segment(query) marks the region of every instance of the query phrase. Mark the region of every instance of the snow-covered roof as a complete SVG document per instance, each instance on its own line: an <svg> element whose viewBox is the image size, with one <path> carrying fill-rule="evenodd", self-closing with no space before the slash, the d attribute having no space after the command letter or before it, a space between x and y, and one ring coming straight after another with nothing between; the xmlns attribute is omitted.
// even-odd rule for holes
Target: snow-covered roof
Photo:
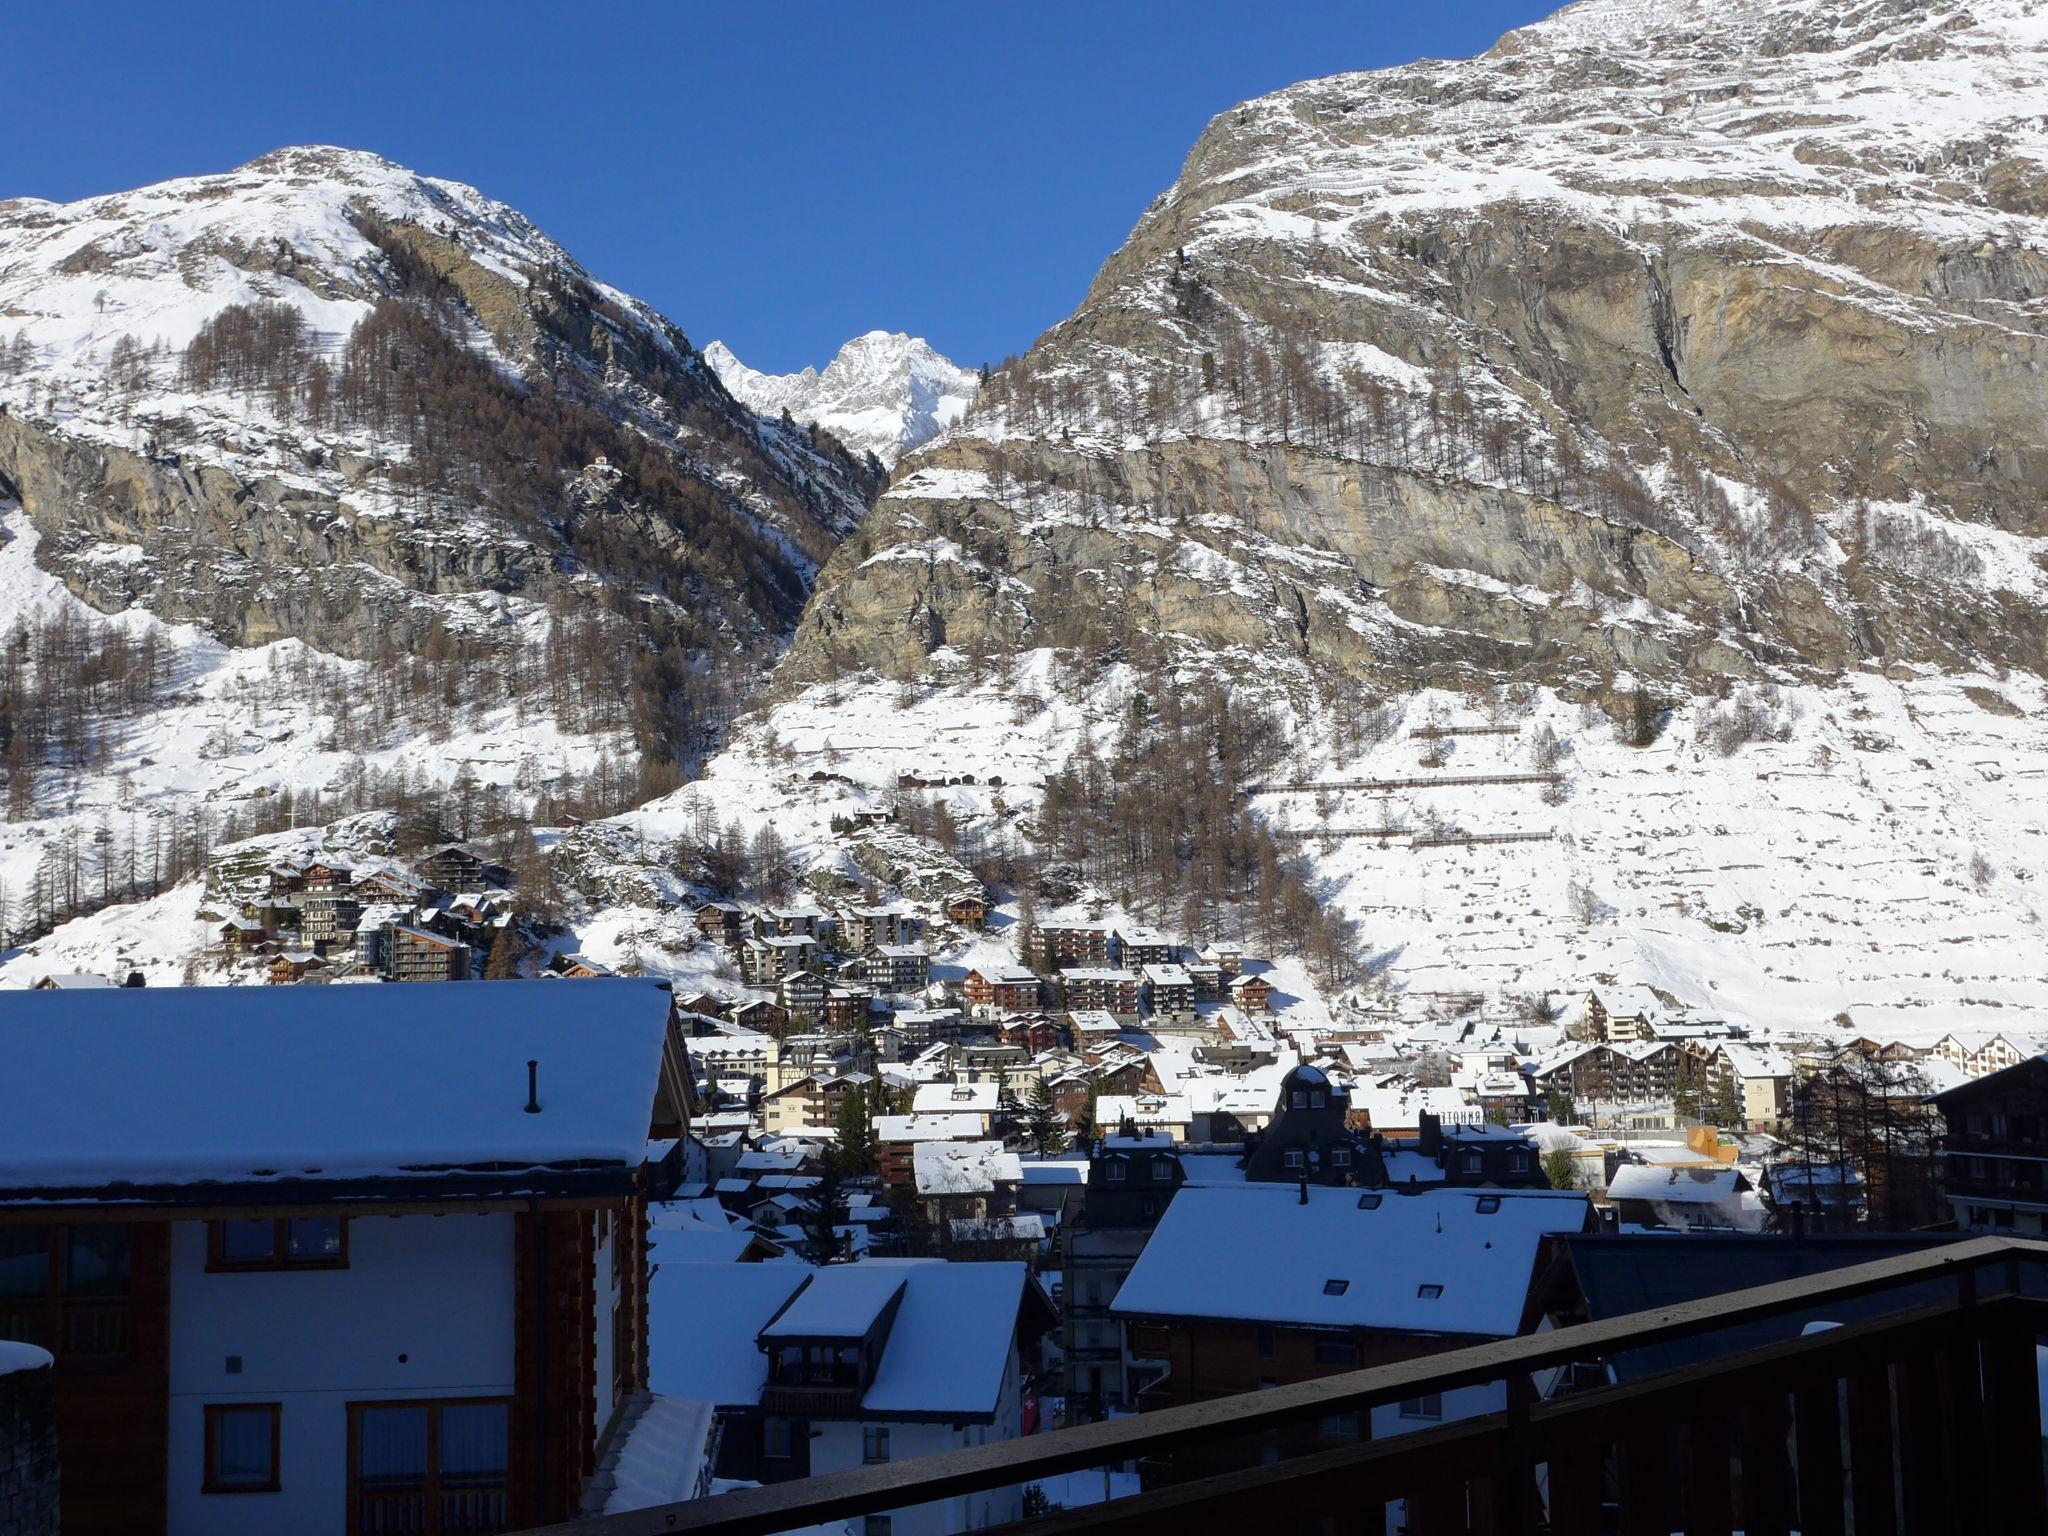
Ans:
<svg viewBox="0 0 2048 1536"><path fill-rule="evenodd" d="M976 1114L934 1113L915 1113L908 1115L885 1115L873 1117L874 1140L881 1143L970 1141L980 1139L984 1133L982 1117Z"/></svg>
<svg viewBox="0 0 2048 1536"><path fill-rule="evenodd" d="M797 1263L698 1263L662 1261L648 1281L649 1335L649 1388L656 1393L692 1396L719 1406L758 1405L769 1363L756 1342L759 1332L813 1272Z"/></svg>
<svg viewBox="0 0 2048 1536"><path fill-rule="evenodd" d="M1583 1230L1589 1209L1585 1195L1571 1192L1437 1189L1410 1195L1311 1186L1306 1204L1293 1184L1188 1184L1177 1193L1113 1304L1118 1316L1212 1318L1314 1327L1501 1336L1516 1333L1541 1238Z"/></svg>
<svg viewBox="0 0 2048 1536"><path fill-rule="evenodd" d="M1745 1079L1789 1078L1793 1072L1791 1058L1781 1050L1771 1046L1723 1043L1719 1048L1735 1075Z"/></svg>
<svg viewBox="0 0 2048 1536"><path fill-rule="evenodd" d="M833 1265L812 1272L809 1281L780 1313L758 1331L761 1339L811 1338L863 1339L906 1284L902 1270L892 1267L857 1265Z"/></svg>
<svg viewBox="0 0 2048 1536"><path fill-rule="evenodd" d="M1607 1194L1612 1201L1636 1200L1667 1204L1719 1204L1736 1200L1745 1182L1737 1170L1729 1167L1648 1165L1628 1164L1617 1168L1607 1184Z"/></svg>
<svg viewBox="0 0 2048 1536"><path fill-rule="evenodd" d="M1022 1178L1019 1156L1004 1150L1000 1142L943 1142L918 1142L912 1150L915 1185L919 1195L954 1195L992 1192L999 1184L1016 1184Z"/></svg>
<svg viewBox="0 0 2048 1536"><path fill-rule="evenodd" d="M863 1417L930 1417L985 1418L997 1409L1021 1310L1036 1287L1022 1263L871 1259L857 1265L833 1266L818 1273L818 1281L837 1281L840 1275L863 1270L895 1271L905 1282L904 1296L874 1378L860 1404Z"/></svg>
<svg viewBox="0 0 2048 1536"><path fill-rule="evenodd" d="M1114 1014L1104 1010L1075 1010L1068 1015L1071 1026L1079 1035L1116 1035L1123 1027Z"/></svg>
<svg viewBox="0 0 2048 1536"><path fill-rule="evenodd" d="M1147 982L1154 986L1192 986L1192 978L1182 966L1171 964L1148 964L1143 969L1143 974Z"/></svg>
<svg viewBox="0 0 2048 1536"><path fill-rule="evenodd" d="M659 1081L671 997L664 983L643 979L602 979L567 987L533 982L458 982L361 988L169 988L25 992L9 997L0 1020L0 1190L435 1177L462 1169L489 1169L499 1183L521 1184L517 1171L569 1164L641 1165ZM539 1113L526 1113L529 1059L538 1061Z"/></svg>
<svg viewBox="0 0 2048 1536"><path fill-rule="evenodd" d="M1063 973L1067 982L1096 982L1119 985L1126 984L1136 985L1139 979L1137 975L1129 970L1112 968L1070 968Z"/></svg>
<svg viewBox="0 0 2048 1536"><path fill-rule="evenodd" d="M931 1082L922 1084L916 1089L912 1106L914 1114L967 1112L977 1114L993 1113L999 1106L1000 1088L993 1080L975 1083Z"/></svg>
<svg viewBox="0 0 2048 1536"><path fill-rule="evenodd" d="M1597 986L1593 991L1610 1017L1640 1017L1646 1020L1654 1020L1664 1015L1668 1008L1649 987L1637 985Z"/></svg>

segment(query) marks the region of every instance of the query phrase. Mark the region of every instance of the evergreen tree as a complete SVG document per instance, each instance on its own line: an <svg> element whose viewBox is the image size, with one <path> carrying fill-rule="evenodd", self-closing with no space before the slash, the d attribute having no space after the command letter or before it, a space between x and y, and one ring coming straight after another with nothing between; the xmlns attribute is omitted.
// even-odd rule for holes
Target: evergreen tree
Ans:
<svg viewBox="0 0 2048 1536"><path fill-rule="evenodd" d="M876 1150L869 1090L855 1089L843 1095L836 1117L836 1137L833 1159L839 1170L849 1177L864 1178L876 1172Z"/></svg>
<svg viewBox="0 0 2048 1536"><path fill-rule="evenodd" d="M1042 1075L1033 1079L1025 1112L1026 1131L1038 1153L1043 1157L1055 1156L1067 1149L1069 1136L1065 1118L1055 1103L1050 1082Z"/></svg>
<svg viewBox="0 0 2048 1536"><path fill-rule="evenodd" d="M837 1156L828 1156L821 1166L817 1183L800 1209L800 1226L804 1233L807 1256L815 1263L828 1263L840 1256L840 1240L837 1230L849 1220L849 1209Z"/></svg>
<svg viewBox="0 0 2048 1536"><path fill-rule="evenodd" d="M497 931L492 941L484 969L484 980L518 979L518 944L513 936L514 924L509 921Z"/></svg>
<svg viewBox="0 0 2048 1536"><path fill-rule="evenodd" d="M1579 1188L1581 1183L1578 1167L1573 1151L1567 1147L1558 1147L1542 1154L1541 1165L1552 1189L1569 1190Z"/></svg>

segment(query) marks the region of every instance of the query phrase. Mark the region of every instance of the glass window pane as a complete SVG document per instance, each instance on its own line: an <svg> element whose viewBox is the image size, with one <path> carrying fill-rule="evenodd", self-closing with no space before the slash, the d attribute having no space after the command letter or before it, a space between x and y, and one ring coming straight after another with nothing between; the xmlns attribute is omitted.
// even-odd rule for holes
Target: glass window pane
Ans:
<svg viewBox="0 0 2048 1536"><path fill-rule="evenodd" d="M221 1485L264 1484L272 1480L273 1454L273 1419L269 1408L222 1408L216 1412L213 1481Z"/></svg>
<svg viewBox="0 0 2048 1536"><path fill-rule="evenodd" d="M299 1261L321 1261L338 1259L341 1254L341 1223L339 1218L305 1218L288 1220L286 1258Z"/></svg>
<svg viewBox="0 0 2048 1536"><path fill-rule="evenodd" d="M126 1295L129 1287L129 1229L120 1224L90 1224L67 1228L66 1294L75 1297L117 1297Z"/></svg>
<svg viewBox="0 0 2048 1536"><path fill-rule="evenodd" d="M508 1466L508 1409L504 1404L450 1405L440 1409L440 1459L442 1476L450 1478L501 1479Z"/></svg>
<svg viewBox="0 0 2048 1536"><path fill-rule="evenodd" d="M359 1415L359 1476L363 1481L415 1483L425 1482L428 1457L428 1408L408 1407L363 1408Z"/></svg>
<svg viewBox="0 0 2048 1536"><path fill-rule="evenodd" d="M0 1298L18 1299L40 1299L48 1295L50 1284L50 1229L44 1225L12 1227L0 1227Z"/></svg>
<svg viewBox="0 0 2048 1536"><path fill-rule="evenodd" d="M267 1262L275 1257L275 1221L265 1218L252 1220L229 1220L222 1223L221 1253L223 1261L229 1263Z"/></svg>

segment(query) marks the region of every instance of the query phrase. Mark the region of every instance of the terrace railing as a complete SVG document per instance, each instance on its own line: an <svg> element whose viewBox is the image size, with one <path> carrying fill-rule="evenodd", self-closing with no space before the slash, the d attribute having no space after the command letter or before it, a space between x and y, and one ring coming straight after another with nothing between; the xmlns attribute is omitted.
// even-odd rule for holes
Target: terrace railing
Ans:
<svg viewBox="0 0 2048 1536"><path fill-rule="evenodd" d="M1178 1482L1004 1527L1009 1536L1091 1531L1108 1536L1185 1536L1192 1532L1507 1533L1809 1536L2048 1531L2036 1349L2048 1306L2022 1279L2048 1261L2048 1243L1983 1237L1764 1287L1358 1371L914 1460L878 1465L553 1528L548 1536L761 1536L1114 1465L1167 1465ZM1372 1407L1488 1383L1506 1383L1506 1409L1417 1433L1351 1443L1274 1463L1203 1475L1205 1454L1350 1415L1368 1424ZM1575 1382L1607 1379L1601 1363L1644 1347L1692 1338L1894 1292L1894 1309L1664 1373L1539 1400L1534 1381L1562 1370Z"/></svg>

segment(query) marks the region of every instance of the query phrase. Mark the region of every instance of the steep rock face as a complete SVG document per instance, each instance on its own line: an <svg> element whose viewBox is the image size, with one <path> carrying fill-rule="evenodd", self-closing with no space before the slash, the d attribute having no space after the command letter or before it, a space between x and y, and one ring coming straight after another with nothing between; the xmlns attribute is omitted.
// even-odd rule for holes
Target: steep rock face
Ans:
<svg viewBox="0 0 2048 1536"><path fill-rule="evenodd" d="M1732 674L1825 677L1857 662L2048 668L2041 553L2048 548L2048 233L2040 223L2048 22L2022 0L1877 5L1836 0L1585 0L1471 60L1328 78L1249 103L1217 117L1074 314L986 389L961 430L909 461L859 539L840 551L799 635L788 676L823 679L876 659L909 676L923 652L1158 638L1182 660L1321 665L1387 689L1503 676L1582 689L1623 671L1696 688Z"/></svg>
<svg viewBox="0 0 2048 1536"><path fill-rule="evenodd" d="M666 617L667 639L715 655L771 645L794 623L819 564L863 515L876 479L844 451L763 422L731 397L677 328L639 302L597 283L523 216L464 185L425 178L360 151L284 149L234 171L61 206L23 199L0 205L0 497L17 497L39 531L38 559L93 605L199 622L234 645L291 637L347 657L412 643L433 625L469 622L501 600L586 608L596 593L626 616ZM180 354L238 305L288 305L305 328L296 382L195 383ZM418 393L441 387L453 402L364 422L318 404L348 385L351 331L396 301L428 316L429 332L392 343L390 366ZM454 431L478 438L450 454L442 440Z"/></svg>
<svg viewBox="0 0 2048 1536"><path fill-rule="evenodd" d="M876 329L848 341L822 372L809 367L796 374L770 375L748 367L721 341L712 342L703 356L737 398L768 417L788 413L798 423L820 425L857 453L872 454L883 465L892 468L902 455L930 441L964 414L979 387L976 373L953 364L922 339Z"/></svg>

